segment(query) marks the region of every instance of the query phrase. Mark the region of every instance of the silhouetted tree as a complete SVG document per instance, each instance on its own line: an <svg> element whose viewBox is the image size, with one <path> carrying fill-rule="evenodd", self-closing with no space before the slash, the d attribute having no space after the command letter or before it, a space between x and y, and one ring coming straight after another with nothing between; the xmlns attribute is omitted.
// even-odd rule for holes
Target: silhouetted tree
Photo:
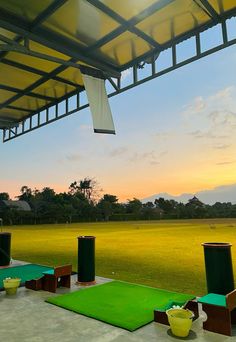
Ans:
<svg viewBox="0 0 236 342"><path fill-rule="evenodd" d="M200 201L195 195L191 200L190 198L188 202L186 205L186 209L188 217L193 218L202 218L206 216L206 208L205 204Z"/></svg>
<svg viewBox="0 0 236 342"><path fill-rule="evenodd" d="M98 202L97 206L98 210L101 214L105 221L108 221L111 215L113 214L115 210L117 205L118 199L116 196L108 194L105 194L102 199Z"/></svg>
<svg viewBox="0 0 236 342"><path fill-rule="evenodd" d="M0 200L9 200L10 198L9 194L7 192L3 192L1 193L0 194Z"/></svg>
<svg viewBox="0 0 236 342"><path fill-rule="evenodd" d="M137 219L140 214L142 209L142 202L136 198L133 198L133 200L128 200L128 203L126 205L127 213L131 213L135 215L135 216Z"/></svg>

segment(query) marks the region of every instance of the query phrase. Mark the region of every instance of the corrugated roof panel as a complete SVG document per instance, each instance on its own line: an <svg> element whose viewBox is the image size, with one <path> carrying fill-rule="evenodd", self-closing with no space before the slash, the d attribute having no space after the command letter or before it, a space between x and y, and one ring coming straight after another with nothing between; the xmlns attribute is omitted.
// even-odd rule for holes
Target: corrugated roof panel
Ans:
<svg viewBox="0 0 236 342"><path fill-rule="evenodd" d="M22 110L18 110L7 108L2 108L4 109L0 109L0 118L8 118L10 120L17 120L21 121L21 119L22 119L29 114L29 113Z"/></svg>
<svg viewBox="0 0 236 342"><path fill-rule="evenodd" d="M219 14L224 13L224 12L232 9L235 8L236 5L236 1L234 0L208 0L208 1L214 8Z"/></svg>
<svg viewBox="0 0 236 342"><path fill-rule="evenodd" d="M62 72L57 75L67 80L69 80L78 85L82 85L83 87L83 82L80 70L72 67L70 67L68 68Z"/></svg>
<svg viewBox="0 0 236 342"><path fill-rule="evenodd" d="M33 97L28 96L24 96L11 103L12 106L14 106L30 110L34 111L39 109L46 105L48 102L48 101L40 99Z"/></svg>
<svg viewBox="0 0 236 342"><path fill-rule="evenodd" d="M10 98L16 94L16 93L4 90L5 89L0 89L0 104L6 101Z"/></svg>
<svg viewBox="0 0 236 342"><path fill-rule="evenodd" d="M38 80L41 77L38 75L36 75L30 72L16 68L12 66L1 64L1 78L0 80L1 84L9 86L18 88L23 89L27 87Z"/></svg>
<svg viewBox="0 0 236 342"><path fill-rule="evenodd" d="M12 32L0 27L0 34L10 39L14 39L16 36L16 34Z"/></svg>
<svg viewBox="0 0 236 342"><path fill-rule="evenodd" d="M35 88L34 92L43 95L53 97L57 98L56 99L61 97L68 93L69 93L76 89L74 87L57 81L51 79L49 80L36 88Z"/></svg>
<svg viewBox="0 0 236 342"><path fill-rule="evenodd" d="M17 118L20 122L24 116L28 118L30 111L39 111L55 99L59 99L82 89L76 85L83 85L80 69L72 68L71 63L81 63L103 71L106 77L119 77L119 72L129 66L136 65L151 56L154 50L154 58L168 46L173 44L175 38L183 39L224 20L224 14L233 8L236 14L236 0L163 0L65 0L42 0L38 1L22 0L0 0L0 34L4 36L0 40L7 43L9 39L15 39L6 48L6 43L2 44L0 55L0 109L0 118ZM45 55L40 58L29 56L36 51ZM223 24L222 29L225 43L227 36L225 29ZM24 55L14 50L21 49L24 43ZM58 60L49 61L53 57ZM16 96L15 102L10 101ZM25 108L26 111L16 109ZM13 49L14 51L4 51ZM173 61L175 56L173 52Z"/></svg>
<svg viewBox="0 0 236 342"><path fill-rule="evenodd" d="M49 18L45 21L44 26L49 28L56 32L75 40L80 43L82 43L86 46L95 42L117 27L118 27L118 23L112 19L107 15L96 8L89 3L83 0L71 0L67 2Z"/></svg>
<svg viewBox="0 0 236 342"><path fill-rule="evenodd" d="M69 60L70 58L69 56L59 52L46 46L33 41L30 41L30 49L32 49L34 51L44 54L54 57L59 58L65 60ZM41 60L40 58L40 64L41 62L42 58ZM49 62L47 63L51 63L53 62ZM54 64L57 65L57 63Z"/></svg>
<svg viewBox="0 0 236 342"><path fill-rule="evenodd" d="M31 21L35 19L39 13L40 13L48 7L52 2L52 0L43 0L37 1L33 0L0 0L0 7L17 15Z"/></svg>
<svg viewBox="0 0 236 342"><path fill-rule="evenodd" d="M124 19L128 20L137 15L151 5L157 1L155 0L141 0L143 1L132 0L126 1L128 0L104 0L102 2L124 18Z"/></svg>
<svg viewBox="0 0 236 342"><path fill-rule="evenodd" d="M49 72L56 68L59 64L41 59L31 56L18 53L14 52L11 52L7 54L7 59L9 60L16 61L21 64L32 67L39 70L47 72Z"/></svg>
<svg viewBox="0 0 236 342"><path fill-rule="evenodd" d="M113 60L116 64L121 65L127 63L133 59L145 53L150 50L150 45L146 41L132 33L129 32L125 32L105 45L98 50Z"/></svg>
<svg viewBox="0 0 236 342"><path fill-rule="evenodd" d="M191 0L179 0L170 4L152 15L138 24L137 23L137 27L156 40L158 43L163 44L174 38L207 22L210 18L204 10L194 2Z"/></svg>

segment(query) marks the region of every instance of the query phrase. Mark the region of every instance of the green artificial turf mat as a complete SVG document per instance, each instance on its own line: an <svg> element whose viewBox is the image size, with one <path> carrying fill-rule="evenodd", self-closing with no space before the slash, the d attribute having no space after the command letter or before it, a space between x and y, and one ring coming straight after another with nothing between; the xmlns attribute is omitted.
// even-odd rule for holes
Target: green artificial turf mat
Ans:
<svg viewBox="0 0 236 342"><path fill-rule="evenodd" d="M52 270L52 267L49 267L36 264L29 264L25 265L19 266L4 268L0 269L0 289L4 288L3 287L3 280L8 277L13 278L20 278L21 280L21 284L23 284L26 280L30 280L39 278L43 276L43 272L50 270Z"/></svg>
<svg viewBox="0 0 236 342"><path fill-rule="evenodd" d="M154 313L154 308L164 309L170 301L180 302L184 303L194 298L194 296L185 294L177 293L155 288L119 281L114 281L104 284L95 286L70 293L62 295L51 297L46 300L47 302L61 307L99 320L128 330L133 331L153 321Z"/></svg>

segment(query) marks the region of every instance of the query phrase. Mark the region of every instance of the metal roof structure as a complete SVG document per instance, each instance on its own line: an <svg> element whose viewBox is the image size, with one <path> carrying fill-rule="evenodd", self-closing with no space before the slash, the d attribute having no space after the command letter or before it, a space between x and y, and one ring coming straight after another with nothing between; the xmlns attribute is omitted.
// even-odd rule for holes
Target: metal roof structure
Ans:
<svg viewBox="0 0 236 342"><path fill-rule="evenodd" d="M1 200L0 203L0 208L2 204L6 207L20 211L31 211L31 208L28 202L20 200Z"/></svg>
<svg viewBox="0 0 236 342"><path fill-rule="evenodd" d="M0 0L0 127L3 131L3 142L7 141L71 114L88 106L79 102L84 88L81 72L97 77L106 79L111 88L107 96L113 96L153 78L236 43L236 37L230 39L228 32L228 19L236 16L236 0L67 0L42 0L38 1L24 0ZM215 26L219 28L221 40L218 45L203 51L201 43L202 33ZM184 60L178 59L178 48L181 43L190 38L194 40L193 54ZM158 70L158 60L162 53L167 50L171 53L171 64L162 70ZM132 68L132 83L122 85L121 73L128 68ZM147 62L150 66L150 74L139 80L139 71Z"/></svg>

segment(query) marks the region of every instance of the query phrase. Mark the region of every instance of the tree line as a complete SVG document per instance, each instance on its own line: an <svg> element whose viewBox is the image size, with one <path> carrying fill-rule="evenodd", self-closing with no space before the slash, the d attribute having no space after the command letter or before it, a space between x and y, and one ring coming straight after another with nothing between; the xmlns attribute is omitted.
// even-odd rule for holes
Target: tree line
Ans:
<svg viewBox="0 0 236 342"><path fill-rule="evenodd" d="M212 205L208 205L201 202L198 198L194 197L185 204L174 200L168 200L161 197L152 202L142 203L139 199L135 198L124 203L119 203L117 195L105 194L98 199L99 190L97 182L90 178L86 178L82 180L72 182L69 187L67 192L57 193L50 187L46 187L41 190L31 188L27 186L22 186L17 199L28 203L31 209L28 211L20 210L13 205L0 205L0 217L4 225L21 224L67 223L78 222L104 221L141 220L172 219L215 218L231 218L236 217L236 205L230 202L224 203L217 202ZM0 195L0 203L4 204L4 201L10 201L9 193L3 192Z"/></svg>

